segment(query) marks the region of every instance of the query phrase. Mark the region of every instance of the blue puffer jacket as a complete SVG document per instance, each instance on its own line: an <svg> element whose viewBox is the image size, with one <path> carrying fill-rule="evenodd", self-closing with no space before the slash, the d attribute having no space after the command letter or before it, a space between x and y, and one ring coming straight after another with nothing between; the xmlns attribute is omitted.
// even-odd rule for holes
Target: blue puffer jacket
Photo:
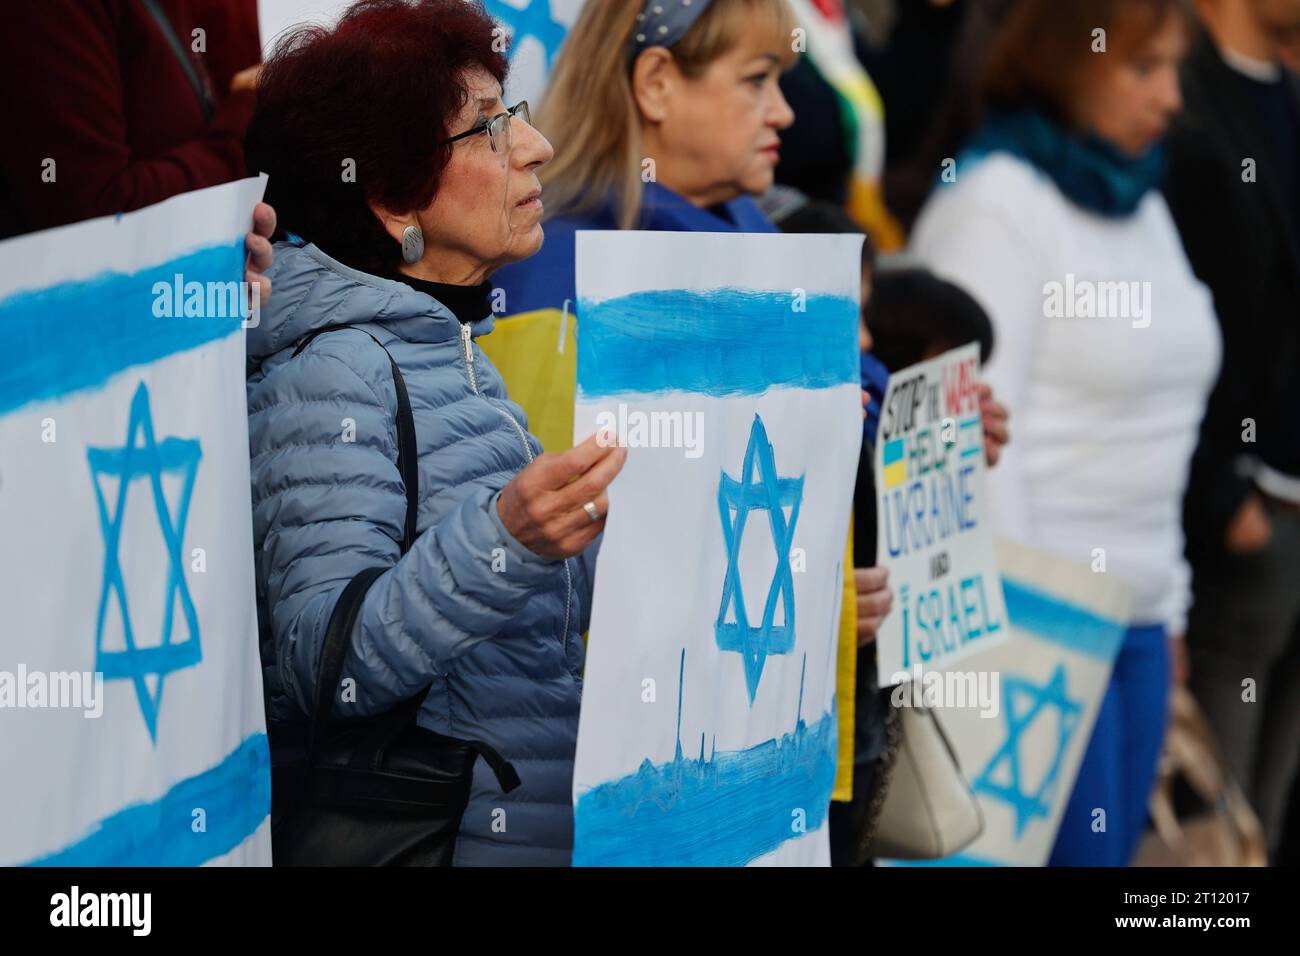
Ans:
<svg viewBox="0 0 1300 956"><path fill-rule="evenodd" d="M271 611L274 646L263 654L268 711L289 718L308 711L321 641L336 599L348 580L368 566L390 566L367 593L343 671L356 682L357 704L340 706L359 716L382 710L434 682L419 714L419 724L442 734L486 742L499 750L518 770L523 785L506 795L481 759L455 851L457 865L568 865L572 841L571 785L581 689L582 643L590 603L592 546L583 558L551 562L531 553L506 531L496 511L498 491L541 450L519 406L508 400L501 377L472 339L492 330L492 316L463 326L440 302L406 285L352 270L310 246L282 243L275 248L274 293L248 338L248 398L257 595ZM298 357L291 357L296 342L312 329L345 323L361 325L387 347L406 380L418 438L420 499L417 542L399 561L406 498L397 465L396 395L387 355L362 331L342 330L318 336Z"/></svg>

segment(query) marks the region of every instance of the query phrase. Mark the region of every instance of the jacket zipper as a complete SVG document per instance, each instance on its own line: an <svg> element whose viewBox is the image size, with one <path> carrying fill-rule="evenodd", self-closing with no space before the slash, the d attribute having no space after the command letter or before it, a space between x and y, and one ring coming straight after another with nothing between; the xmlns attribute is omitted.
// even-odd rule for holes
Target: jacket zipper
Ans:
<svg viewBox="0 0 1300 956"><path fill-rule="evenodd" d="M511 424L520 440L528 463L532 463L534 457L526 435L516 419L505 409L501 407L480 392L473 366L474 360L471 328L468 323L461 323L460 329L468 380L474 394L486 401ZM564 641L566 650L569 642L569 633L572 584L572 576L568 558L563 561L566 578L566 591L564 633Z"/></svg>

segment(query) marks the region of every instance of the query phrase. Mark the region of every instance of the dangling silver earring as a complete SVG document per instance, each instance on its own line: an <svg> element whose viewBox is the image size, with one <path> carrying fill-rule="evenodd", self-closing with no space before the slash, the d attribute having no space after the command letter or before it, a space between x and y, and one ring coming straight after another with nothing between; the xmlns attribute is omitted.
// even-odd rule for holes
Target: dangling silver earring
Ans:
<svg viewBox="0 0 1300 956"><path fill-rule="evenodd" d="M414 264L422 258L424 253L424 241L422 232L418 226L410 225L405 228L402 235L402 258L408 264Z"/></svg>

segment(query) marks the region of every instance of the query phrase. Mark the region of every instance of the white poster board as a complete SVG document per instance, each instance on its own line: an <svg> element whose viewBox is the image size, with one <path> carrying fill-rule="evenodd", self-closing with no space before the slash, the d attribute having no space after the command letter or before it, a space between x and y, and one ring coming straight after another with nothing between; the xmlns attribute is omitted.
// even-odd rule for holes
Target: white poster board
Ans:
<svg viewBox="0 0 1300 956"><path fill-rule="evenodd" d="M141 211L50 230L0 243L5 268L0 281L0 418L0 727L0 864L123 865L270 864L270 782L254 596L243 324L256 319L243 307L244 240L265 179L253 179L179 196Z"/></svg>
<svg viewBox="0 0 1300 956"><path fill-rule="evenodd" d="M984 441L977 385L979 378L979 346L972 343L890 375L882 406L874 458L877 499L877 561L888 570L897 602L876 636L878 679L882 687L918 677L928 670L942 670L980 650L1007 640L1006 612L994 551L985 481Z"/></svg>
<svg viewBox="0 0 1300 956"><path fill-rule="evenodd" d="M575 439L611 425L629 449L626 466L609 488L610 510L597 568L575 771L575 865L661 865L828 864L826 817L836 766L836 649L843 555L861 438L861 408L857 346L860 236L581 231L576 236L579 345Z"/></svg>
<svg viewBox="0 0 1300 956"><path fill-rule="evenodd" d="M1003 578L1009 622L1009 640L964 660L962 672L935 673L894 689L894 704L931 703L980 806L985 826L979 838L959 854L926 865L979 865L1043 866L1047 863L1129 620L1132 590L1114 578L1051 554L999 539L995 547Z"/></svg>

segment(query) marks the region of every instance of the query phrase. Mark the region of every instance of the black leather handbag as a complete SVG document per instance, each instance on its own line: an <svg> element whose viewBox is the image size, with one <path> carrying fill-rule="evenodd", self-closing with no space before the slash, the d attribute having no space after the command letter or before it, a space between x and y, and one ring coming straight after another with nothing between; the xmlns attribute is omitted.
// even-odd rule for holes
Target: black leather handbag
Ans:
<svg viewBox="0 0 1300 956"><path fill-rule="evenodd" d="M418 726L415 719L429 687L383 714L370 718L340 719L333 715L346 651L368 588L388 568L374 567L362 571L350 581L336 602L323 640L310 721L268 721L272 766L272 862L278 866L450 865L455 841L470 792L475 761L481 756L488 761L505 793L521 783L515 769L485 743L443 736ZM414 423L404 379L389 354L397 397L398 465L406 488L407 508L402 554L415 543L418 485ZM295 357L318 335L350 326L331 326L313 332L297 343ZM269 620L263 619L263 641L270 637Z"/></svg>

